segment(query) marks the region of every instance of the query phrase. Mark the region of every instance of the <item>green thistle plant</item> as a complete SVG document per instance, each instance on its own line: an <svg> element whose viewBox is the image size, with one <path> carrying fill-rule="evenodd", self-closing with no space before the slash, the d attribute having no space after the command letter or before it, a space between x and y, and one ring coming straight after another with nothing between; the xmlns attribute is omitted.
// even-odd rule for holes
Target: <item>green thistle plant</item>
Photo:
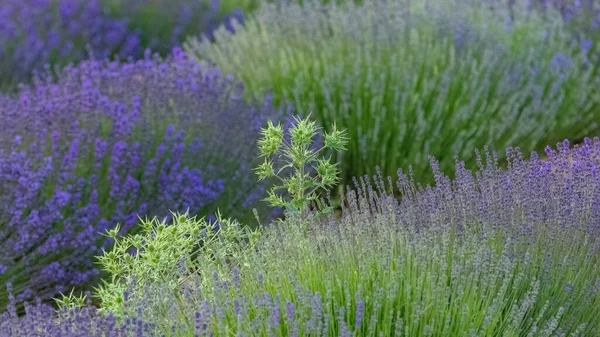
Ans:
<svg viewBox="0 0 600 337"><path fill-rule="evenodd" d="M88 299L88 294L81 294L78 296L74 296L74 289L72 289L68 296L64 293L60 293L60 298L55 298L54 300L58 307L68 309L66 310L77 308L81 308L85 306L88 302L89 298Z"/></svg>
<svg viewBox="0 0 600 337"><path fill-rule="evenodd" d="M139 304L144 299L151 299L153 305L148 317L157 314L161 317L165 317L171 303L164 302L163 290L172 293L178 305L182 308L185 287L193 283L193 278L197 276L202 284L212 276L207 274L207 270L223 272L228 271L232 264L241 269L245 268L244 258L250 251L254 251L256 245L260 238L260 232L249 228L232 219L224 218L217 210L216 221L208 221L204 218L193 217L188 214L172 213L172 224L155 218L140 221L141 233L119 238L119 225L103 234L115 241L110 251L105 251L97 258L103 270L107 271L111 276L94 289L93 296L102 302L101 312L106 314L110 311L118 317L122 317L127 305ZM87 300L87 296L76 297L71 294L55 300L59 308L67 308L82 307ZM181 312L181 318L185 320L185 314Z"/></svg>
<svg viewBox="0 0 600 337"><path fill-rule="evenodd" d="M316 202L320 208L318 214L330 213L331 208L320 204L318 190L331 188L339 182L339 171L336 163L332 163L332 154L323 159L324 152L331 150L340 152L346 149L347 139L344 131L338 130L334 122L331 133L324 132L324 145L318 149L313 149L314 139L322 129L309 116L303 119L295 117L294 124L288 131L289 139L284 138L284 131L282 125L275 126L270 120L267 127L261 130L261 138L258 143L260 155L266 160L255 169L260 181L270 178L276 177L282 184L273 186L264 200L274 207L282 207L289 213L301 213L312 202ZM271 157L281 159L283 165L275 171L275 163ZM289 194L289 201L277 192L285 189ZM285 170L293 172L286 175Z"/></svg>

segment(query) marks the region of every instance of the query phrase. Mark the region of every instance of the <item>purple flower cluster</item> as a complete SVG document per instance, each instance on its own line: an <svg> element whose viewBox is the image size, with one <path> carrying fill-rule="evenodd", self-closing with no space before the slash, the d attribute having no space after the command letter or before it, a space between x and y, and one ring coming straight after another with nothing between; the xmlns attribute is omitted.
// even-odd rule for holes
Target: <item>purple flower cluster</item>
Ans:
<svg viewBox="0 0 600 337"><path fill-rule="evenodd" d="M243 17L241 8L229 8L229 2L223 4L221 0L207 0L201 1L179 0L117 0L112 8L112 16L128 20L130 31L139 31L143 46L161 54L169 53L172 48L179 45L188 36L193 35L204 34L208 39L212 39L214 30L223 24L229 32L234 32L233 20L243 24Z"/></svg>
<svg viewBox="0 0 600 337"><path fill-rule="evenodd" d="M1 84L7 87L30 79L32 71L41 71L46 64L64 65L69 62L82 60L91 52L92 56L102 59L116 53L125 57L143 52L138 33L129 31L127 20L112 18L104 13L99 0L84 1L80 0L62 0L58 1L40 0L5 0L0 8L0 69L3 79Z"/></svg>
<svg viewBox="0 0 600 337"><path fill-rule="evenodd" d="M0 137L0 283L13 282L18 302L36 296L46 299L70 288L90 281L98 272L92 263L100 248L110 243L98 233L121 223L124 235L140 217L168 216L173 211L209 214L219 207L225 215L245 221L253 218L251 207L266 207L259 199L265 186L257 183L252 170L257 160L256 140L266 119L278 120L283 112L273 107L268 96L260 108L254 108L241 99L241 87L227 78L221 78L217 70L203 70L177 48L165 61L147 52L144 59L127 63L90 61L63 69L56 83L37 78L35 85L21 89L17 98L0 97L0 122L4 130ZM6 296L1 294L0 305L6 301Z"/></svg>
<svg viewBox="0 0 600 337"><path fill-rule="evenodd" d="M0 337L31 337L35 336L56 337L89 337L93 336L112 337L146 337L159 336L153 324L142 320L135 314L126 316L123 320L119 321L112 315L103 316L98 314L95 307L89 305L83 308L62 309L58 312L53 308L38 301L35 305L25 303L25 316L21 318L18 317L15 297L10 294L9 299L8 311L0 315Z"/></svg>
<svg viewBox="0 0 600 337"><path fill-rule="evenodd" d="M568 140L558 143L555 150L546 146L546 158L541 158L533 151L529 159L525 159L519 148L507 148L506 153L508 168L502 168L498 161L498 155L485 150L485 157L476 149L478 170L474 172L466 167L465 163L456 159L456 171L454 179L442 173L435 158L429 157L435 179L434 186L423 186L413 178L411 165L408 173L398 170L398 178L394 186L390 177L387 182L379 175L374 177L375 187L370 184L370 178L366 176L354 180L354 188L349 188L342 203L343 213L349 214L350 218L361 223L360 217L381 212L393 217L399 226L408 227L416 232L456 228L460 233L473 224L480 225L487 231L505 230L515 237L526 237L543 228L552 236L572 231L581 233L600 243L600 192L600 138L587 139L571 148ZM394 190L399 191L399 201L391 197Z"/></svg>
<svg viewBox="0 0 600 337"><path fill-rule="evenodd" d="M106 0L4 0L0 10L0 89L4 91L12 90L18 83L27 83L34 72L47 71L48 67L56 65L60 66L90 58L101 59L114 56L124 59L132 57L137 59L143 56L144 48L148 48L166 55L188 35L202 32L212 37L212 31L224 22L227 29L233 31L232 20L242 21L241 10L237 9L225 14L219 1L179 1L175 4L171 1L151 1L145 0L121 1L111 8Z"/></svg>

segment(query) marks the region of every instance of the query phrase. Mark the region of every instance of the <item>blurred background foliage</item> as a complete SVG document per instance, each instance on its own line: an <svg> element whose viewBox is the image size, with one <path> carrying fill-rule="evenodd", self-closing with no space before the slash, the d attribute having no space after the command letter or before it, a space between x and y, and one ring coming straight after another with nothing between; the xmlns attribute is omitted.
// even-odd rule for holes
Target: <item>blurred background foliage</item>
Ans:
<svg viewBox="0 0 600 337"><path fill-rule="evenodd" d="M476 157L473 149L489 146L498 152L512 145L535 151L566 138L580 139L584 135L595 132L600 112L599 97L595 88L598 82L598 51L595 30L590 33L575 29L589 21L586 17L567 20L557 11L528 9L522 4L498 7L472 1L366 1L363 6L347 2L339 5L323 4L319 1L305 1L301 4L267 4L246 17L244 26L238 26L234 35L222 29L216 32L214 41L191 38L184 44L186 50L202 64L215 66L241 80L247 87L246 98L272 93L276 103L290 101L302 115L313 112L320 124L326 127L334 122L350 132L349 150L342 157L343 184L352 184L352 177L375 173L375 167L379 165L385 175L395 176L398 167L406 171L411 164L415 180L424 183L432 182L428 156L435 156L445 172L453 170L456 155L471 165Z"/></svg>

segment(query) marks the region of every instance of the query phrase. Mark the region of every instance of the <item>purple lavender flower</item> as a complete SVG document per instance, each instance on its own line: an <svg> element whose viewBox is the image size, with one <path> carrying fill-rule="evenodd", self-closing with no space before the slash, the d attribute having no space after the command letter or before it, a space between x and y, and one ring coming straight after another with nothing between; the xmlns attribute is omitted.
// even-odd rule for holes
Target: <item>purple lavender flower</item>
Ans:
<svg viewBox="0 0 600 337"><path fill-rule="evenodd" d="M237 316L241 316L242 313L240 303L238 299L235 299L234 302L234 314Z"/></svg>
<svg viewBox="0 0 600 337"><path fill-rule="evenodd" d="M239 289L241 286L240 272L239 268L235 267L232 270L232 282L234 286L235 287Z"/></svg>
<svg viewBox="0 0 600 337"><path fill-rule="evenodd" d="M247 123L281 118L281 111L265 104L259 109L233 97L230 90L232 84L211 70L204 71L176 48L173 54L164 61L147 53L145 59L126 63L90 61L65 68L54 82L38 79L33 86L22 88L16 98L0 96L0 121L7 130L0 135L0 221L0 285L14 277L15 293L20 301L34 295L46 299L70 287L92 282L99 273L91 263L98 249L110 245L99 233L120 223L124 235L138 220L138 216L167 216L173 211L208 214L220 208L223 213L249 224L253 221L252 207L266 209L267 205L249 196L265 187L256 183L252 169L256 164L256 141L261 123ZM7 298L0 294L0 308Z"/></svg>
<svg viewBox="0 0 600 337"><path fill-rule="evenodd" d="M144 48L149 48L166 55L186 37L192 34L205 33L207 37L212 38L212 32L223 23L229 31L234 32L233 21L243 22L243 17L239 8L223 8L218 0L210 5L207 1L171 0L139 0L121 1L114 6L109 6L105 0L66 0L50 1L28 0L7 0L2 2L0 14L0 90L6 91L13 89L18 83L27 83L34 73L45 73L54 66L63 66L72 62L79 62L90 57L101 60L112 55L124 60L143 57Z"/></svg>
<svg viewBox="0 0 600 337"><path fill-rule="evenodd" d="M289 301L286 304L286 313L287 323L291 326L294 321L295 307L293 303Z"/></svg>
<svg viewBox="0 0 600 337"><path fill-rule="evenodd" d="M581 42L581 53L584 54L588 54L588 53L592 47L593 43L593 41L594 40L588 39Z"/></svg>
<svg viewBox="0 0 600 337"><path fill-rule="evenodd" d="M127 20L130 31L140 31L140 43L144 46L162 54L169 53L172 48L180 44L186 36L202 34L209 39L213 39L213 31L223 24L228 31L234 32L233 22L243 23L242 8L229 8L227 3L223 5L220 0L204 1L174 0L130 0L128 1L120 1L118 5L112 7L112 16L123 20Z"/></svg>
<svg viewBox="0 0 600 337"><path fill-rule="evenodd" d="M43 1L33 0L4 0L0 12L0 43L3 47L0 53L0 61L3 80L1 86L7 89L20 82L29 81L33 72L43 71L46 64L64 65L73 61L80 61L91 53L93 57L104 58L128 47L129 55L141 54L142 49L139 40L131 46L127 42L136 40L136 33L128 31L127 20L113 18L105 14L101 7L100 0L83 1L77 0Z"/></svg>
<svg viewBox="0 0 600 337"><path fill-rule="evenodd" d="M357 303L356 315L355 320L355 329L360 329L361 323L363 318L364 310L364 302L361 300L360 299Z"/></svg>
<svg viewBox="0 0 600 337"><path fill-rule="evenodd" d="M275 295L273 303L271 307L271 311L269 319L269 323L272 328L278 328L280 325L281 314L280 309L280 297L277 293L277 295Z"/></svg>

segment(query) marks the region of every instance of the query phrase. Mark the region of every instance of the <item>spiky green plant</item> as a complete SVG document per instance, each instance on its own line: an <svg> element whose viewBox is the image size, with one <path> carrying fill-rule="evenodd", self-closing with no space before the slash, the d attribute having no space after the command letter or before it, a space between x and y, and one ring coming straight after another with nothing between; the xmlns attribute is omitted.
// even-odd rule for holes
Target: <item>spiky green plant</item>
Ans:
<svg viewBox="0 0 600 337"><path fill-rule="evenodd" d="M141 233L118 238L119 226L107 231L106 236L114 240L114 245L109 251L105 251L97 257L102 269L109 273L109 278L93 290L93 296L99 299L101 303L100 313L112 313L117 317L123 317L128 306L133 307L145 301L152 301L153 315L160 313L165 316L171 308L173 299L178 302L183 301L185 287L194 284L196 277L201 276L199 286L212 276L208 271L231 270L229 264L244 270L244 265L237 265L249 251L253 251L261 233L240 225L236 220L223 218L219 212L214 222L184 214L173 214L171 225L156 218L140 221ZM61 308L81 307L86 302L86 296L75 296L71 293L55 300ZM172 297L164 297L165 293Z"/></svg>
<svg viewBox="0 0 600 337"><path fill-rule="evenodd" d="M597 44L587 54L579 53L579 47L559 22L549 22L535 18L535 12L528 20L517 20L507 28L504 16L487 11L485 5L478 8L451 7L447 1L370 1L358 7L349 2L339 5L324 5L317 1L305 1L301 4L264 5L232 35L222 30L216 33L216 44L190 39L185 46L186 51L202 63L216 63L222 71L232 74L246 84L248 97L272 91L276 102L286 100L294 103L300 116L313 111L317 122L327 129L334 123L347 130L351 139L342 158L342 184L350 184L352 177L372 172L378 164L385 175L394 175L397 169L411 164L415 178L420 181L432 181L427 169L428 155L437 157L443 170L452 171L455 154L469 163L474 163L473 148L488 145L497 150L513 145L533 150L567 137L577 139L597 129L600 112L600 101L596 90L597 60Z"/></svg>
<svg viewBox="0 0 600 337"><path fill-rule="evenodd" d="M284 137L284 129L279 123L276 127L270 120L267 127L261 130L261 138L258 143L260 156L265 157L265 161L255 169L260 181L273 177L278 179L281 184L273 186L268 192L268 196L265 200L273 207L282 207L288 212L301 212L313 202L319 203L319 190L326 190L337 184L339 180L337 163L332 163L332 155L325 159L321 157L328 150L343 151L347 142L345 131L338 130L335 123L332 127L332 131L324 134L323 147L314 149L314 139L322 129L315 122L311 120L310 115L304 119L296 117L295 124L288 131L288 137ZM282 163L275 170L272 157L279 159ZM281 189L289 194L289 201L281 194ZM318 211L324 213L331 211L329 206ZM288 171L292 172L285 176Z"/></svg>

